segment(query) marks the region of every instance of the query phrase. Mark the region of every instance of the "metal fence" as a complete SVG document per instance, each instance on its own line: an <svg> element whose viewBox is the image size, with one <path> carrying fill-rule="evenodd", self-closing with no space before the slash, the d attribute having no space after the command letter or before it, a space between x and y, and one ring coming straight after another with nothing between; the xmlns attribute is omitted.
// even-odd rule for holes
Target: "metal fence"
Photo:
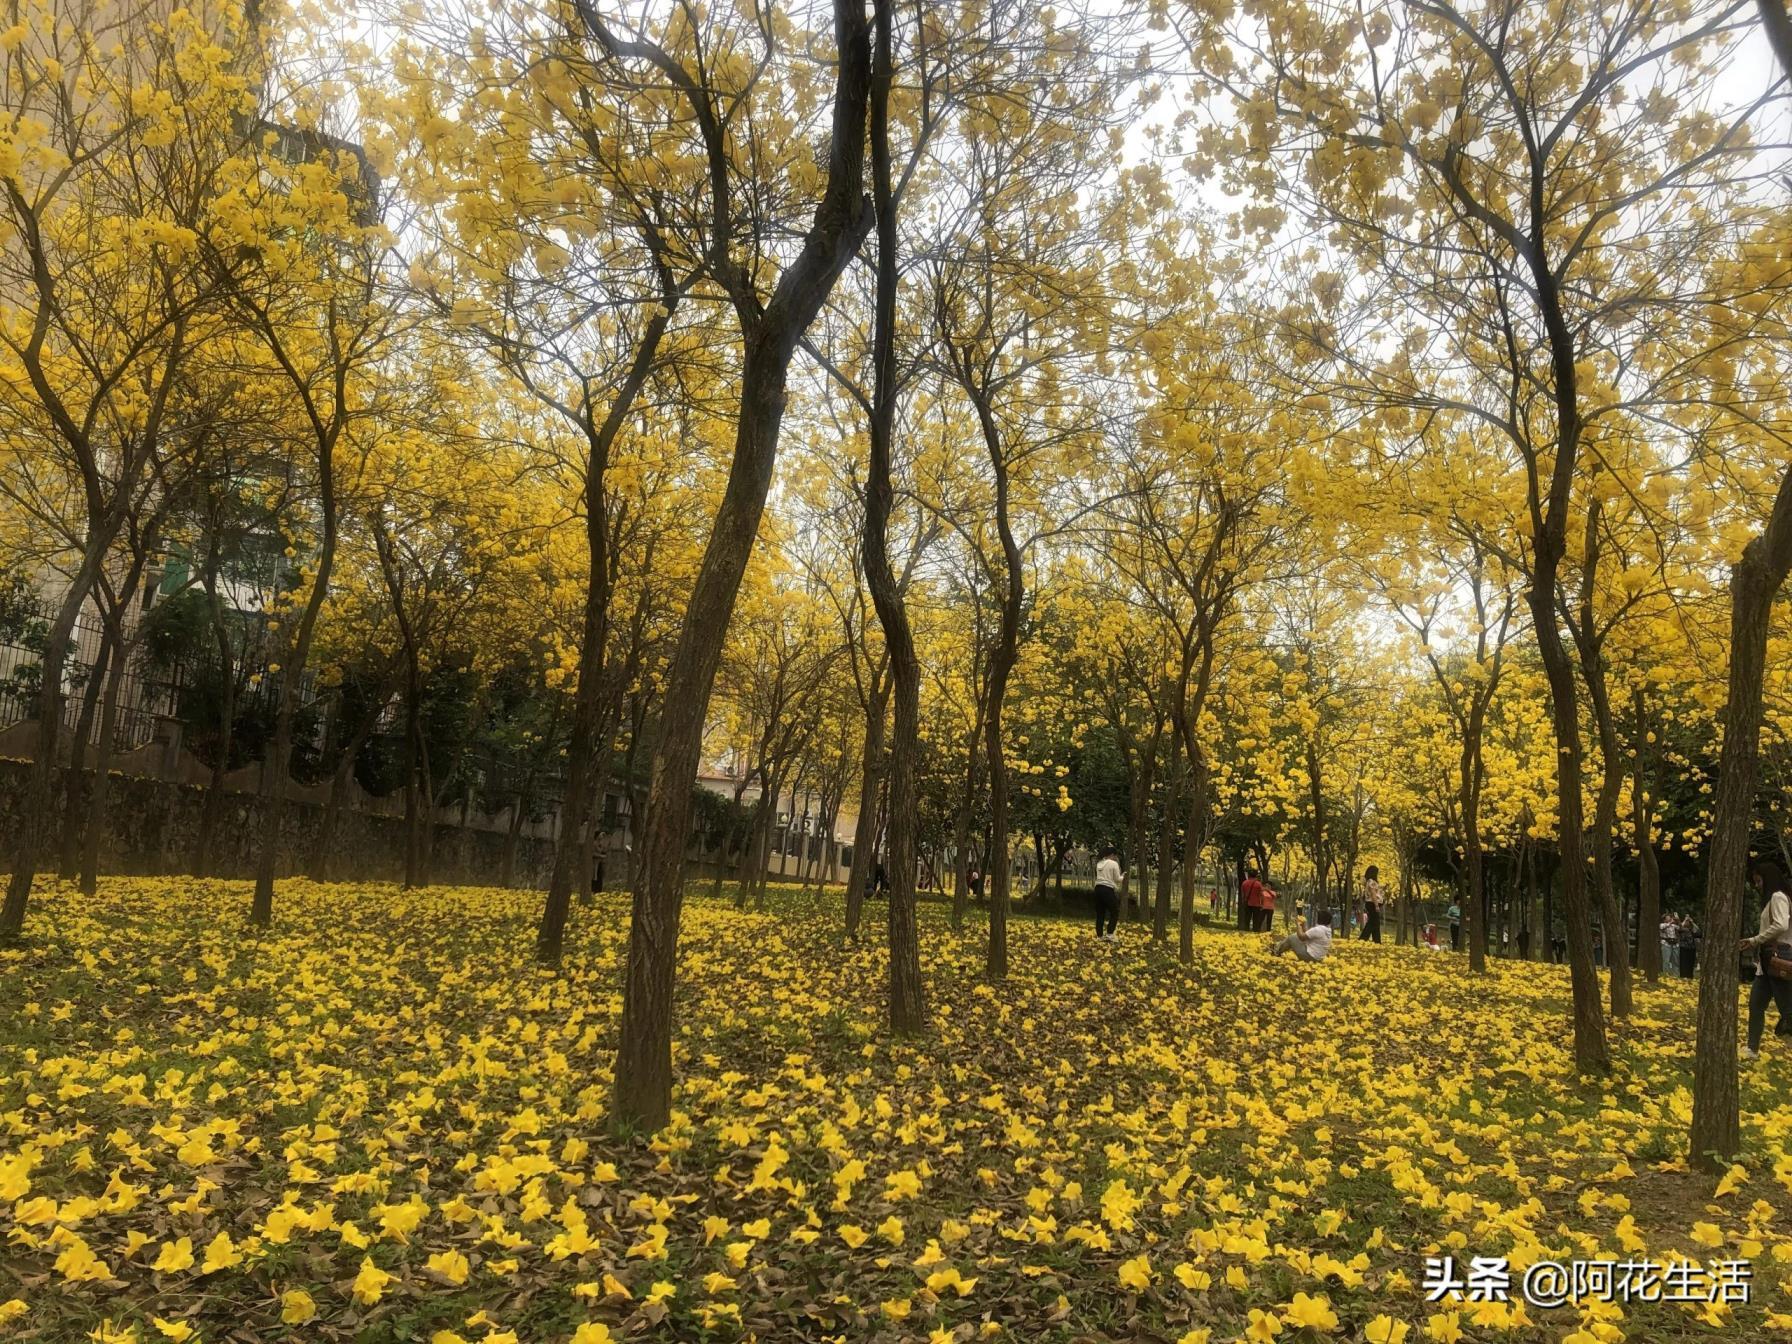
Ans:
<svg viewBox="0 0 1792 1344"><path fill-rule="evenodd" d="M111 748L114 754L129 752L155 741L163 723L177 715L182 683L182 668L168 673L147 671L127 653L127 664L118 670L115 657L109 660L105 678L119 677L116 721ZM0 731L37 717L42 687L42 629L48 617L30 620L25 629L0 642ZM103 625L97 618L85 615L76 620L61 679L60 702L63 732L72 734L77 727L90 691L95 695L92 735L98 736L106 687L93 685L95 665L104 637Z"/></svg>

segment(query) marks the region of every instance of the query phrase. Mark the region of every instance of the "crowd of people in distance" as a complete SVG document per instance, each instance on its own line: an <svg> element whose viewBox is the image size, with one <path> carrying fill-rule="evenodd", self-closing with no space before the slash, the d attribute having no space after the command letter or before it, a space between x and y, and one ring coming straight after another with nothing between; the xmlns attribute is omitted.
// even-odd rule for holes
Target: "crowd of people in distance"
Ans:
<svg viewBox="0 0 1792 1344"><path fill-rule="evenodd" d="M1751 977L1746 1058L1755 1058L1763 1032L1766 1008L1771 1003L1778 1008L1777 1036L1792 1036L1792 911L1786 876L1773 861L1762 861L1753 868L1750 885L1761 902L1758 932L1741 940L1739 952ZM1269 944L1270 951L1316 964L1332 952L1337 915L1329 906L1294 916L1294 929ZM1690 913L1664 913L1659 928L1662 972L1689 979L1694 975L1702 932ZM1124 874L1116 847L1104 848L1095 868L1095 923L1098 940L1116 942ZM1254 867L1246 867L1239 888L1240 928L1270 934L1281 897ZM1381 943L1384 895L1376 865L1366 867L1353 915L1359 940ZM1446 911L1451 951L1461 950L1461 907L1453 901ZM1418 946L1429 953L1443 951L1436 924L1425 923L1419 935ZM1526 929L1519 934L1518 951L1528 957L1531 933ZM1604 965L1599 926L1594 926L1596 962ZM1221 896L1217 887L1210 894L1211 912L1219 914ZM1560 938L1551 940L1552 958L1565 951Z"/></svg>
<svg viewBox="0 0 1792 1344"><path fill-rule="evenodd" d="M1664 974L1678 974L1680 978L1692 978L1696 965L1696 958L1701 932L1690 913L1682 915L1669 911L1663 915L1659 933L1661 952L1661 969Z"/></svg>

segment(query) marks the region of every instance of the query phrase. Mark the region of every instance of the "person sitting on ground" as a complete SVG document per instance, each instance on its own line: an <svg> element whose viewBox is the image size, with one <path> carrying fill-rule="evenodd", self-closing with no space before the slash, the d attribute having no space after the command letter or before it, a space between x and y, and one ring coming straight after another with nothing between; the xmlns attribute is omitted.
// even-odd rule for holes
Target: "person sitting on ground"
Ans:
<svg viewBox="0 0 1792 1344"><path fill-rule="evenodd" d="M1427 923L1424 927L1421 945L1431 952L1440 952L1441 948L1435 924Z"/></svg>
<svg viewBox="0 0 1792 1344"><path fill-rule="evenodd" d="M1290 953L1303 960L1314 962L1322 961L1331 950L1333 912L1327 909L1319 912L1317 923L1309 926L1301 916L1296 915L1296 930L1273 944L1271 948L1272 954Z"/></svg>
<svg viewBox="0 0 1792 1344"><path fill-rule="evenodd" d="M1098 939L1109 942L1117 941L1116 932L1120 909L1119 894L1122 878L1117 849L1109 845L1103 850L1095 870L1095 920Z"/></svg>

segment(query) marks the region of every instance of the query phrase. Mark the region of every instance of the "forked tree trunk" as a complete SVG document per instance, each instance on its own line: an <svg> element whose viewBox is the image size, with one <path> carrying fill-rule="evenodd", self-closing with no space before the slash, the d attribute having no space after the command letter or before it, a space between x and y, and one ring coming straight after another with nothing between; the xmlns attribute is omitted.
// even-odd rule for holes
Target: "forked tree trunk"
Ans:
<svg viewBox="0 0 1792 1344"><path fill-rule="evenodd" d="M627 374L600 424L588 404L583 409L587 451L584 488L588 577L580 640L580 660L568 754L567 781L549 886L537 934L535 954L539 965L559 966L575 882L589 891L590 867L579 882L579 867L589 862L587 834L598 788L610 761L597 759L606 682L606 662L612 592L605 477L612 447L652 369L677 300L677 289L663 283L662 302L643 330ZM683 803L687 824L690 805L688 786Z"/></svg>
<svg viewBox="0 0 1792 1344"><path fill-rule="evenodd" d="M1587 897L1583 818L1581 801L1582 755L1575 673L1557 627L1555 566L1540 559L1528 600L1551 694L1551 715L1557 746L1558 811L1562 885L1561 901L1566 930L1571 974L1576 1066L1583 1072L1605 1071L1610 1064L1598 975L1593 956L1590 904Z"/></svg>
<svg viewBox="0 0 1792 1344"><path fill-rule="evenodd" d="M861 192L871 52L861 0L834 0L837 61L828 183L809 234L762 311L750 317L744 295L738 304L745 338L741 374L741 401L732 463L667 675L662 731L653 762L647 833L642 847L645 870L633 904L613 1096L613 1117L624 1125L659 1130L670 1115L672 1022L678 934L684 893L684 851L689 839L692 785L701 756L704 723L727 628L769 491L785 404L788 369L797 344L871 225ZM711 150L715 172L726 174L726 147L718 142ZM696 101L707 119L714 107L700 92Z"/></svg>
<svg viewBox="0 0 1792 1344"><path fill-rule="evenodd" d="M1562 309L1561 279L1549 262L1543 220L1533 211L1525 258L1548 343L1556 424L1547 484L1543 484L1541 455L1532 458L1532 571L1526 599L1549 690L1557 766L1559 849L1562 871L1562 904L1570 964L1576 1066L1582 1072L1605 1072L1611 1065L1591 936L1591 910L1586 887L1584 814L1581 793L1585 769L1574 665L1561 637L1558 615L1560 569L1566 554L1568 523L1583 424L1578 405L1578 345ZM1538 165L1532 161L1533 202L1537 199Z"/></svg>

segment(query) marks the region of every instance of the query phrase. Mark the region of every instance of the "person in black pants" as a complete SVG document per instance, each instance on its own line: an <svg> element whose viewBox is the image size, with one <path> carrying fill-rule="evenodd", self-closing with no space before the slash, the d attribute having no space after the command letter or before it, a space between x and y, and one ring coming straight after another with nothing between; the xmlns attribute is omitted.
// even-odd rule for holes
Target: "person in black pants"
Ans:
<svg viewBox="0 0 1792 1344"><path fill-rule="evenodd" d="M1117 850L1111 846L1103 850L1095 869L1095 921L1098 940L1116 942L1119 913L1119 889L1122 879Z"/></svg>
<svg viewBox="0 0 1792 1344"><path fill-rule="evenodd" d="M1676 949L1678 962L1678 975L1684 979L1692 979L1696 966L1696 959L1699 930L1689 914L1682 920Z"/></svg>
<svg viewBox="0 0 1792 1344"><path fill-rule="evenodd" d="M1264 884L1261 904L1257 912L1257 930L1263 932L1273 932L1274 919L1280 895L1272 888Z"/></svg>
<svg viewBox="0 0 1792 1344"><path fill-rule="evenodd" d="M1377 865L1371 865L1364 871L1364 894L1365 920L1359 940L1371 940L1379 944L1382 940L1381 933L1381 919L1383 896L1379 881L1379 870Z"/></svg>
<svg viewBox="0 0 1792 1344"><path fill-rule="evenodd" d="M1757 964L1750 991L1745 1058L1756 1058L1765 1025L1766 1008L1771 1001L1778 1009L1776 1036L1792 1035L1792 981L1770 973L1770 961L1775 958L1792 960L1792 897L1788 882L1776 863L1765 859L1756 866L1751 881L1764 900L1757 935L1740 940L1742 949L1753 953Z"/></svg>

